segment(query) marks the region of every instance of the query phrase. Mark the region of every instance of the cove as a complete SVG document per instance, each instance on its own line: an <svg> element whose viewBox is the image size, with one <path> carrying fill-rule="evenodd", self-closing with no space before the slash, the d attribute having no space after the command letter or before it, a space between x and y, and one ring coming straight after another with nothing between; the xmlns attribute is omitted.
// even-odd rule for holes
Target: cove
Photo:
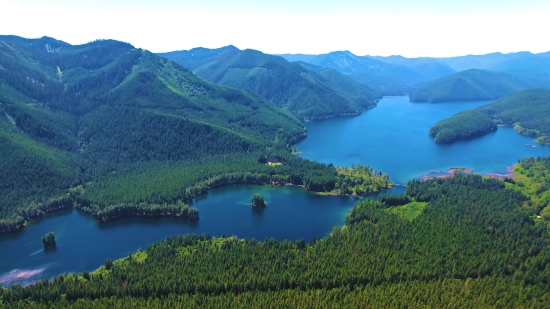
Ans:
<svg viewBox="0 0 550 309"><path fill-rule="evenodd" d="M297 187L279 187L243 185L212 190L206 195L195 200L193 205L199 209L200 221L193 222L170 218L154 220L139 218L124 219L99 225L91 216L74 209L66 210L49 214L43 219L30 221L28 226L18 233L0 236L0 285L9 286L15 283L28 284L42 278L50 278L61 273L91 271L102 265L106 259L118 259L167 237L191 233L203 234L207 233L213 236L234 235L243 238L254 238L261 240L272 237L282 240L286 239L293 240L302 239L309 241L316 237L325 237L330 233L333 226L342 226L347 213L358 199L351 197L320 196ZM40 238L49 231L54 231L57 242L57 249L45 251ZM255 193L261 193L269 205L263 210L250 207L250 197ZM382 194L396 194L405 192L403 187L397 187L386 191ZM378 193L370 196L377 199Z"/></svg>
<svg viewBox="0 0 550 309"><path fill-rule="evenodd" d="M459 102L434 104L422 103L410 103L407 97L382 98L377 106L356 117L334 119L308 123L308 137L297 145L302 157L324 163L331 163L337 166L349 166L353 164L365 164L390 175L390 179L395 183L405 184L408 180L426 175L431 171L446 171L452 167L466 167L480 173L506 173L509 166L524 158L550 155L550 147L534 143L534 138L518 134L510 127L499 127L497 131L476 139L448 144L438 144L428 135L429 130L435 123L461 111L484 105L491 102ZM536 148L527 147L526 144L537 144Z"/></svg>

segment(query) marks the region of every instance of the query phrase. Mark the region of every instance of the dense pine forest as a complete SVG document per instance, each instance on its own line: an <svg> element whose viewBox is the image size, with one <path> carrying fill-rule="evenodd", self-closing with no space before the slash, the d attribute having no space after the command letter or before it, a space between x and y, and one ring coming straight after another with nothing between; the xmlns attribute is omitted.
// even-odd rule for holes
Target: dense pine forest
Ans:
<svg viewBox="0 0 550 309"><path fill-rule="evenodd" d="M303 120L318 120L349 115L358 115L365 109L374 107L379 99L379 95L369 88L334 70L326 71L319 67L288 62L282 57L270 55L254 50L240 50L231 45L217 49L198 48L186 51L176 51L159 55L172 60L195 72L202 77L212 82L256 93Z"/></svg>
<svg viewBox="0 0 550 309"><path fill-rule="evenodd" d="M122 42L107 40L75 46L47 37L35 40L0 35L0 152L2 156L0 180L0 233L18 231L29 220L59 209L74 207L84 210L101 222L132 216L155 218L171 216L194 220L199 218L197 210L188 206L192 198L212 188L235 184L251 184L290 183L303 186L308 190L324 192L333 190L337 180L335 167L305 160L291 154L291 146L307 136L306 128L299 119L255 94L207 82L178 64ZM374 185L377 190L391 185L380 173L361 180L364 186ZM368 105L374 102L369 90L358 86L344 91L354 92L357 98L367 94ZM270 160L279 164L269 166Z"/></svg>
<svg viewBox="0 0 550 309"><path fill-rule="evenodd" d="M469 110L456 114L449 118L438 122L435 126L430 129L430 135L435 137L435 142L452 142L463 139L469 139L484 135L497 129L496 125L513 126L515 131L521 134L536 137L537 142L545 144L550 144L550 90L544 89L528 89L507 95L491 103L473 110Z"/></svg>
<svg viewBox="0 0 550 309"><path fill-rule="evenodd" d="M497 125L492 120L492 119L477 110L468 110L456 114L449 118L438 122L429 131L429 135L433 137L436 142L441 143L447 143L474 138L497 130Z"/></svg>
<svg viewBox="0 0 550 309"><path fill-rule="evenodd" d="M214 238L207 235L189 235L169 238L114 262L108 261L95 272L61 275L26 287L16 286L2 290L2 304L7 308L50 308L71 306L76 308L173 306L242 308L249 307L322 307L333 306L356 307L516 307L545 308L550 296L547 286L550 279L550 251L547 221L534 216L540 209L527 206L539 199L540 190L532 194L529 188L544 186L550 169L549 158L529 159L521 162L516 168L523 178L502 180L459 174L449 178L409 182L405 194L358 202L348 216L344 228L335 227L328 238L293 242L268 239L261 241L231 237Z"/></svg>

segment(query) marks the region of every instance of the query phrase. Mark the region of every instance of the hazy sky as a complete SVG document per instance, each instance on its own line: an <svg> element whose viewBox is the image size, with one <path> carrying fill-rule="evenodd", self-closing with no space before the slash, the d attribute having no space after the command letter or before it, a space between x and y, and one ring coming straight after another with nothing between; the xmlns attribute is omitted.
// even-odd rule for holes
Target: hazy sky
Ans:
<svg viewBox="0 0 550 309"><path fill-rule="evenodd" d="M548 32L550 28L550 0L376 0L342 0L338 1L310 0L280 0L276 1L254 0L204 0L200 1L172 0L145 1L141 0L91 0L86 2L77 0L0 0L2 15L0 19L0 34L11 34L31 38L50 36L76 45L99 39L117 39L154 52L162 52L200 47L215 48L232 44L242 49L251 48L268 53L295 53L318 54L338 50L349 50L358 55L401 55L409 57L428 56L438 57L488 53L525 51L538 52L550 51Z"/></svg>

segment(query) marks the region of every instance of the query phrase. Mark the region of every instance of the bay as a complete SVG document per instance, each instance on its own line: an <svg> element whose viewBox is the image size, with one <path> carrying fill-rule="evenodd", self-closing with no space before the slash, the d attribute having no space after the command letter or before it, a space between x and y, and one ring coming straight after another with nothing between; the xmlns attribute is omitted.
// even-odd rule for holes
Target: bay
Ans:
<svg viewBox="0 0 550 309"><path fill-rule="evenodd" d="M349 166L353 164L365 164L390 175L390 179L396 183L405 184L408 180L426 175L433 171L445 172L452 167L461 167L470 168L479 173L507 173L507 169L521 159L531 156L550 156L550 147L534 143L534 138L518 134L510 127L499 127L497 131L476 139L448 144L437 144L428 133L430 128L437 122L464 110L484 105L491 102L459 102L432 104L424 103L410 103L407 97L382 98L376 108L365 111L361 116L335 119L318 122L307 123L308 137L297 145L302 157L325 163L331 163L338 166ZM526 144L537 144L535 148L526 146Z"/></svg>

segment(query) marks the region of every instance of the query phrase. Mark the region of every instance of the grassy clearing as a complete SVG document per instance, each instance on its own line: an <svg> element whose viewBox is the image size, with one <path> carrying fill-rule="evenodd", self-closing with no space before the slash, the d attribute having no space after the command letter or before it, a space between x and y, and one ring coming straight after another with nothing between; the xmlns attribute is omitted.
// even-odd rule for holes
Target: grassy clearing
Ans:
<svg viewBox="0 0 550 309"><path fill-rule="evenodd" d="M386 209L386 211L392 213L396 214L405 219L412 221L421 214L428 204L429 203L423 202L412 202L401 206L393 207Z"/></svg>

